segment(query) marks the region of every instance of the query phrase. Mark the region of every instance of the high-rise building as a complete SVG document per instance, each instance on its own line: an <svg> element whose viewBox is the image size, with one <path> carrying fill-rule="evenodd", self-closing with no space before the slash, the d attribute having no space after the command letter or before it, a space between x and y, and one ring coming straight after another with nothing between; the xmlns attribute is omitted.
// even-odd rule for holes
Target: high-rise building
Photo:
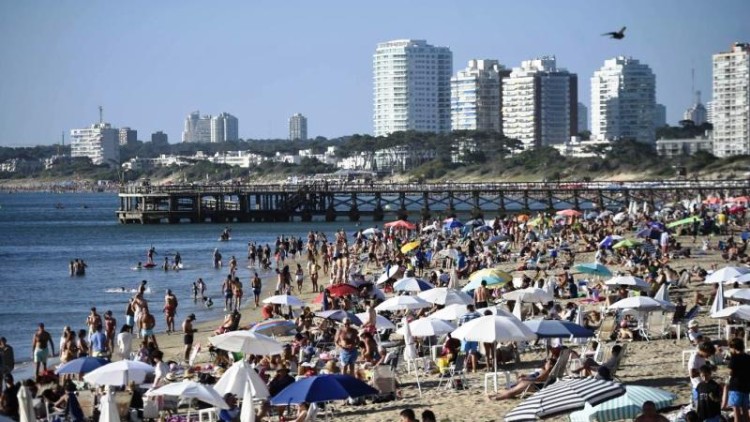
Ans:
<svg viewBox="0 0 750 422"><path fill-rule="evenodd" d="M520 67L514 68L509 76L503 79L503 131L506 137L520 140L526 148L530 148L564 143L577 133L578 117L577 75L556 66L556 57L543 57L533 60L523 61Z"/></svg>
<svg viewBox="0 0 750 422"><path fill-rule="evenodd" d="M108 123L101 122L92 125L88 128L71 130L71 157L89 157L94 165L106 164L110 166L119 166L119 131Z"/></svg>
<svg viewBox="0 0 750 422"><path fill-rule="evenodd" d="M307 118L300 113L296 113L289 118L289 140L307 140Z"/></svg>
<svg viewBox="0 0 750 422"><path fill-rule="evenodd" d="M428 44L423 40L396 40L378 44L373 58L374 100L374 112L373 116L375 136L385 136L393 132L410 130L443 133L449 132L451 128L451 92L450 81L452 73L452 54L448 47L436 47Z"/></svg>
<svg viewBox="0 0 750 422"><path fill-rule="evenodd" d="M200 143L211 142L211 116L209 115L201 116L199 111L194 111L188 115L185 121L184 128L182 135L182 142Z"/></svg>
<svg viewBox="0 0 750 422"><path fill-rule="evenodd" d="M577 113L578 123L577 127L578 133L584 132L589 130L588 125L588 107L584 104L579 102L577 106Z"/></svg>
<svg viewBox="0 0 750 422"><path fill-rule="evenodd" d="M130 143L133 143L137 141L137 131L132 129L128 127L123 127L119 129L119 145L126 145Z"/></svg>
<svg viewBox="0 0 750 422"><path fill-rule="evenodd" d="M693 122L696 126L700 126L707 121L707 111L705 106L701 102L701 91L695 91L695 101L685 112L683 116L683 120L689 120Z"/></svg>
<svg viewBox="0 0 750 422"><path fill-rule="evenodd" d="M657 102L654 107L654 127L657 128L667 126L667 119L666 117L667 113L666 106Z"/></svg>
<svg viewBox="0 0 750 422"><path fill-rule="evenodd" d="M713 55L713 93L711 122L713 126L713 141L714 155L721 157L744 154L750 154L750 43L741 43L737 42L732 45L729 51Z"/></svg>
<svg viewBox="0 0 750 422"><path fill-rule="evenodd" d="M162 131L158 131L151 134L151 140L152 144L157 145L167 145L168 143L168 135Z"/></svg>
<svg viewBox="0 0 750 422"><path fill-rule="evenodd" d="M452 130L472 130L502 132L502 78L509 76L511 70L507 70L496 60L470 60L466 69L460 71L451 78L451 124Z"/></svg>
<svg viewBox="0 0 750 422"><path fill-rule="evenodd" d="M713 101L707 101L705 105L706 111L706 121L709 123L713 124Z"/></svg>
<svg viewBox="0 0 750 422"><path fill-rule="evenodd" d="M607 60L601 68L595 72L591 80L591 121L592 135L595 139L602 140L634 139L642 142L651 143L655 142L655 118L657 118L655 94L655 76L649 66L629 57L619 57Z"/></svg>
<svg viewBox="0 0 750 422"><path fill-rule="evenodd" d="M210 142L215 143L230 141L235 141L239 139L238 132L238 119L230 114L225 112L224 112L219 115L211 118L210 129L211 131Z"/></svg>

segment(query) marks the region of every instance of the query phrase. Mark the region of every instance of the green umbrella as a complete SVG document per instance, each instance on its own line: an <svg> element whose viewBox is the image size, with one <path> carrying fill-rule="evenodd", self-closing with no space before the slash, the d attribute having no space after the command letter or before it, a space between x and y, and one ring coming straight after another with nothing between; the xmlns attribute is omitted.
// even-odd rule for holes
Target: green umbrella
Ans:
<svg viewBox="0 0 750 422"><path fill-rule="evenodd" d="M657 410L669 406L676 398L675 394L659 389L650 387L631 385L625 385L626 393L620 396L594 406L586 404L584 409L571 413L569 417L571 422L580 422L597 421L601 422L622 420L634 418L641 413L643 402L650 400L655 403Z"/></svg>
<svg viewBox="0 0 750 422"><path fill-rule="evenodd" d="M615 249L624 248L632 248L640 245L641 243L638 241L631 239L625 239L613 245L614 250Z"/></svg>
<svg viewBox="0 0 750 422"><path fill-rule="evenodd" d="M668 224L667 223L667 228L672 228L687 224L691 224L695 222L699 222L702 220L698 217L696 216L692 216L687 218L675 221Z"/></svg>

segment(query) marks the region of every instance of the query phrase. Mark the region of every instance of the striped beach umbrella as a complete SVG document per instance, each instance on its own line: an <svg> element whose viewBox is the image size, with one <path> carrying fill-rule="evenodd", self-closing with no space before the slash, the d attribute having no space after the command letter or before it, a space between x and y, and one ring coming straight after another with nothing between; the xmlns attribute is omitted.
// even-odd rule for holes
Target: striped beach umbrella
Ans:
<svg viewBox="0 0 750 422"><path fill-rule="evenodd" d="M642 412L642 406L645 401L651 401L655 403L657 410L670 406L676 398L676 395L660 389L649 387L633 385L627 385L625 394L621 396L607 401L593 407L587 403L584 409L579 411L573 412L569 417L572 422L581 422L596 421L603 422L630 419L634 418Z"/></svg>
<svg viewBox="0 0 750 422"><path fill-rule="evenodd" d="M510 412L505 415L505 422L534 421L560 415L583 409L587 403L594 406L625 394L625 387L619 383L592 378L584 378L565 381L559 381L543 389L531 396Z"/></svg>

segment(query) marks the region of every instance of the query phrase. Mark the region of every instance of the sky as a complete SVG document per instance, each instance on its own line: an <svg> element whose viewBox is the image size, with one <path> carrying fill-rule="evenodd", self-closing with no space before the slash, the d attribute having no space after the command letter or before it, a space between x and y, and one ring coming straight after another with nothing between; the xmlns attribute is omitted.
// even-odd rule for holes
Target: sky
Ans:
<svg viewBox="0 0 750 422"><path fill-rule="evenodd" d="M98 106L104 106L104 119L116 127L128 126L138 130L140 140L150 140L150 133L163 129L172 144L180 141L185 116L192 111L215 115L225 111L239 118L239 137L256 139L287 138L288 117L299 111L308 118L308 135L332 138L357 133L372 133L372 56L378 42L406 38L419 39L452 49L454 71L460 70L473 58L497 59L507 67L519 66L521 61L545 55L555 55L559 66L579 75L579 101L590 104L590 78L606 59L620 55L631 56L649 65L657 76L657 101L667 106L667 121L675 125L691 102L691 68L695 68L695 88L702 91L704 103L711 97L711 55L728 49L734 41L750 42L750 0L629 0L625 1L593 0L476 0L469 2L434 0L381 0L373 2L344 0L257 0L249 1L135 0L118 2L82 0L0 0L0 146L20 146L56 143L73 128L86 127L98 121ZM626 38L617 42L599 34L627 26Z"/></svg>

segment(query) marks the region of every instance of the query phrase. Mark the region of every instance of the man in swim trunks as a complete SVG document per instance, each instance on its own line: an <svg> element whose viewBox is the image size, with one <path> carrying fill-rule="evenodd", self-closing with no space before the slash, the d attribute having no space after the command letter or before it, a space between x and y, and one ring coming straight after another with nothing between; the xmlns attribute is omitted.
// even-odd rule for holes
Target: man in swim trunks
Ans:
<svg viewBox="0 0 750 422"><path fill-rule="evenodd" d="M142 309L140 321L141 335L142 339L147 342L150 338L154 345L158 348L157 340L154 334L155 320L154 316L149 312L148 308Z"/></svg>
<svg viewBox="0 0 750 422"><path fill-rule="evenodd" d="M189 362L190 353L191 351L194 339L194 334L198 329L194 329L192 323L196 320L195 314L191 313L185 320L182 325L182 329L184 334L184 357L186 362Z"/></svg>
<svg viewBox="0 0 750 422"><path fill-rule="evenodd" d="M88 340L90 341L92 335L96 332L97 328L102 326L102 322L101 317L97 312L96 308L92 307L89 315L87 318L86 323L88 327Z"/></svg>
<svg viewBox="0 0 750 422"><path fill-rule="evenodd" d="M340 359L343 365L343 373L355 376L355 365L358 355L357 342L358 344L358 332L351 326L351 322L348 318L344 318L343 325L336 334L335 341L336 345L340 348Z"/></svg>
<svg viewBox="0 0 750 422"><path fill-rule="evenodd" d="M259 306L259 302L262 286L262 282L260 278L257 273L256 271L251 282L251 285L253 290L255 306L256 308Z"/></svg>
<svg viewBox="0 0 750 422"><path fill-rule="evenodd" d="M170 289L166 289L165 304L163 308L163 311L165 315L165 320L167 327L167 333L169 334L175 331L175 321L176 309L178 305L177 299Z"/></svg>
<svg viewBox="0 0 750 422"><path fill-rule="evenodd" d="M488 299L489 293L486 287L487 283L486 280L482 280L480 286L475 290L474 295L475 306L477 309L486 308L488 305Z"/></svg>
<svg viewBox="0 0 750 422"><path fill-rule="evenodd" d="M45 331L44 324L40 322L38 329L33 338L32 349L33 353L32 357L36 365L35 378L40 375L39 369L41 365L46 373L47 370L47 359L49 355L49 350L51 349L53 358L55 356L54 345L53 341L49 333Z"/></svg>
<svg viewBox="0 0 750 422"><path fill-rule="evenodd" d="M115 339L116 335L117 322L113 315L112 310L106 310L104 318L104 332L106 336L109 346L109 351L114 350Z"/></svg>
<svg viewBox="0 0 750 422"><path fill-rule="evenodd" d="M225 301L225 306L223 310L228 311L232 309L231 307L233 303L233 283L232 274L228 274L222 285L222 291L224 295Z"/></svg>

